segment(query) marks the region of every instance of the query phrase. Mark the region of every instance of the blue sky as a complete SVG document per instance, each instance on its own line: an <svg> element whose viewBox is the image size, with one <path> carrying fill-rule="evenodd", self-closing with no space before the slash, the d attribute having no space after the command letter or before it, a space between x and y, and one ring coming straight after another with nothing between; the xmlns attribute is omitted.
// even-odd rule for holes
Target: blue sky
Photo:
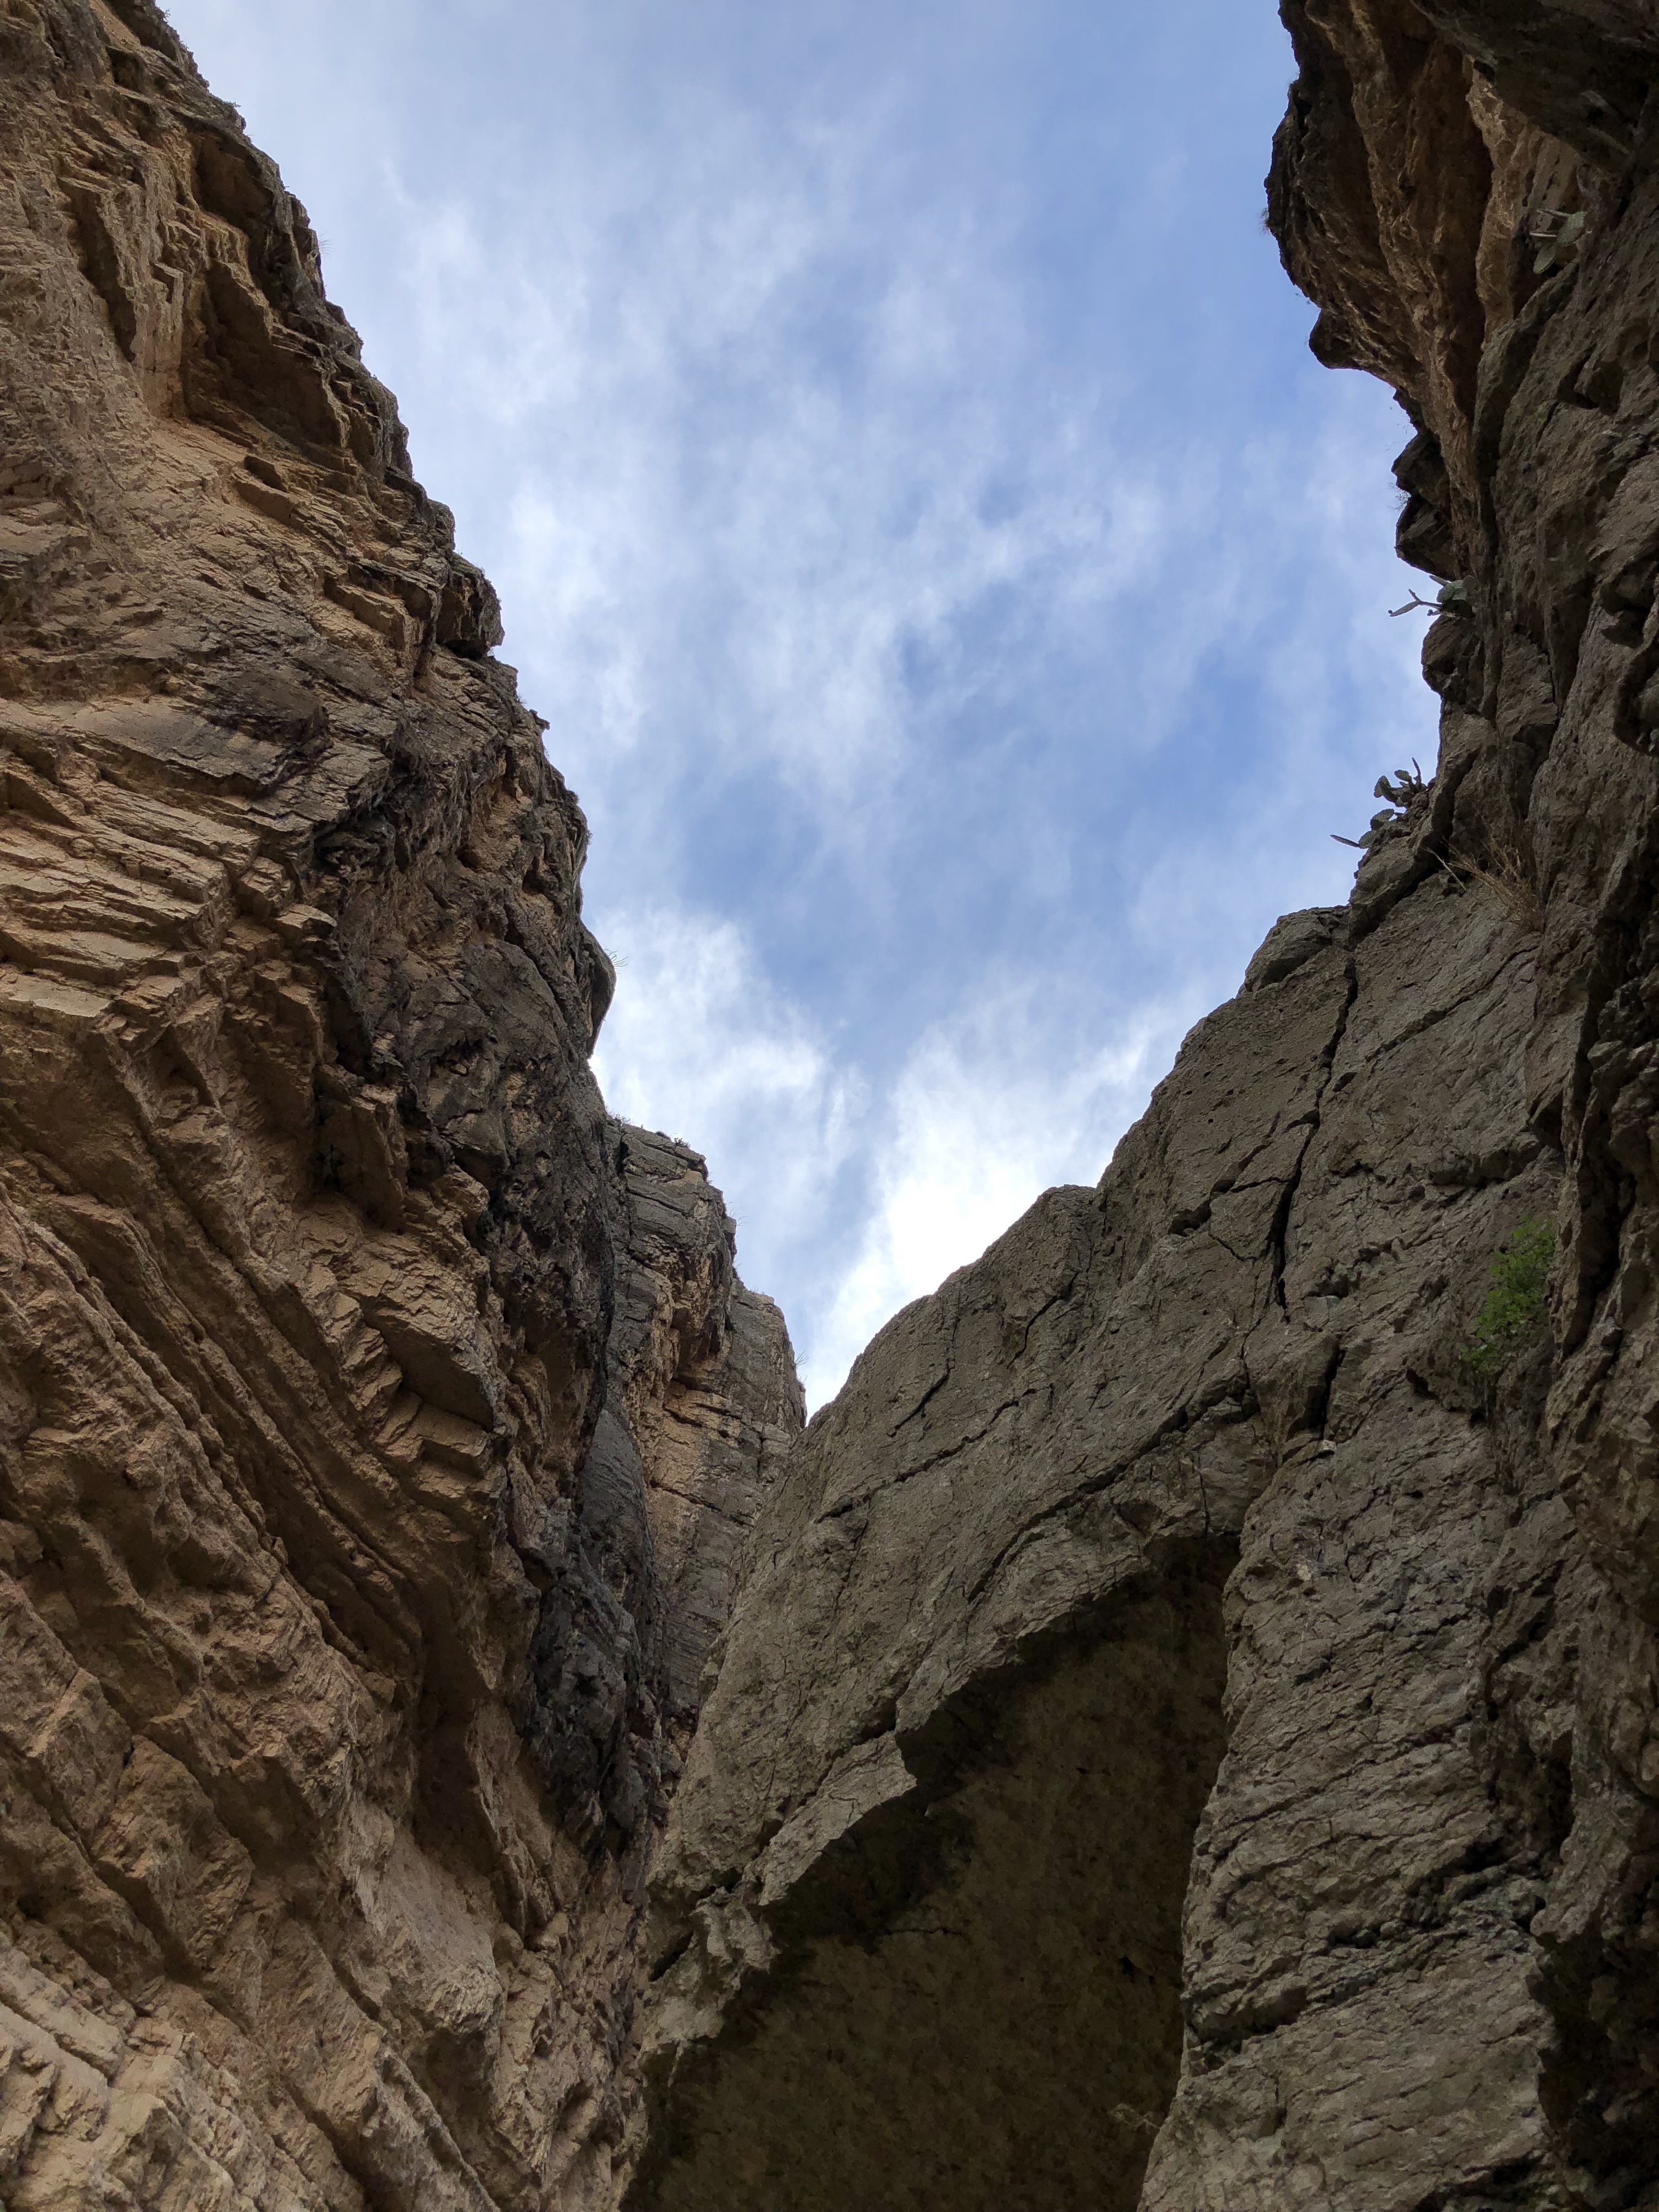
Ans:
<svg viewBox="0 0 1659 2212"><path fill-rule="evenodd" d="M1310 319L1261 230L1262 179L1291 63L1270 0L171 0L170 17L312 212L330 284L404 408L416 469L502 592L508 658L593 826L586 913L621 974L597 1064L613 1108L697 1145L738 1219L743 1274L783 1304L814 1403L886 1316L981 1249L1048 1182L1095 1179L1194 1018L1236 988L1250 951L1280 911L1342 897L1376 775L1434 749L1432 704L1416 670L1421 624L1387 617L1415 580L1394 561L1391 460L1409 428L1382 386L1320 369L1304 351Z"/></svg>

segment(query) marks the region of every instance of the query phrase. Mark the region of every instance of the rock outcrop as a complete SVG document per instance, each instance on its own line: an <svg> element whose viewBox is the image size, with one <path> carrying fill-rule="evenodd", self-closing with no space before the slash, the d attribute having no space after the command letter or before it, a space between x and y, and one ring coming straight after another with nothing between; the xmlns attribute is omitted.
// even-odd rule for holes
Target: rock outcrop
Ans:
<svg viewBox="0 0 1659 2212"><path fill-rule="evenodd" d="M1200 1025L1097 1190L1053 1191L982 1260L888 1326L793 1454L763 1508L735 1616L671 1820L653 1933L648 2124L630 2204L659 2212L1136 2205L1152 2212L1659 2206L1659 25L1644 0L1285 0L1300 71L1275 150L1269 210L1291 275L1320 306L1315 351L1390 381L1419 433L1401 459L1402 552L1445 586L1425 662L1444 708L1437 774L1386 781L1347 909L1288 917L1263 945L1237 1000ZM1542 1309L1520 1270L1554 1244Z"/></svg>
<svg viewBox="0 0 1659 2212"><path fill-rule="evenodd" d="M607 1121L587 1064L612 978L579 912L585 825L502 665L495 597L409 471L402 428L322 286L308 223L146 0L3 0L0 24L0 2196L15 2211L606 2205L629 2101L641 1881L733 1581L737 1544L800 1407L781 1317L733 1277L732 1227L695 1154Z"/></svg>
<svg viewBox="0 0 1659 2212"><path fill-rule="evenodd" d="M585 826L501 665L495 599L410 474L395 411L324 292L306 219L146 0L0 0L0 2197L16 2210L842 2212L1065 2212L1659 2207L1659 31L1646 0L1284 0L1299 65L1268 191L1288 270L1320 307L1315 350L1391 382L1417 432L1400 461L1401 551L1443 586L1425 667L1444 706L1436 774L1385 781L1349 905L1285 918L1092 1188L1052 1191L980 1261L890 1324L805 1433L781 1318L736 1281L732 1226L695 1153L607 1119L586 1065L611 978L579 911Z"/></svg>

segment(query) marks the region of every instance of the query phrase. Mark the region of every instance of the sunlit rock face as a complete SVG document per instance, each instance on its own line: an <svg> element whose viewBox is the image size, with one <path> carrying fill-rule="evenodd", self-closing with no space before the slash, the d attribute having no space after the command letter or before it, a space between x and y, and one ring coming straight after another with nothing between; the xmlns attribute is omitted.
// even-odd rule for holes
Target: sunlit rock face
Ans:
<svg viewBox="0 0 1659 2212"><path fill-rule="evenodd" d="M782 1319L735 1279L732 1225L694 1152L606 1118L586 1064L611 979L580 916L585 827L501 664L494 597L409 471L397 415L323 291L309 225L146 0L0 0L0 2198L21 2212L1024 2212L1650 2207L1659 2184L1659 1361L1655 1346L1659 872L1659 34L1644 0L1285 0L1299 67L1268 190L1288 269L1320 306L1315 349L1390 380L1411 416L1401 546L1447 592L1425 659L1445 708L1436 774L1390 784L1346 907L1286 917L1182 1054L1097 1188L1051 1191L978 1262L890 1322L805 1433ZM1493 1337L1494 1258L1554 1236L1547 1297L1515 1289Z"/></svg>
<svg viewBox="0 0 1659 2212"><path fill-rule="evenodd" d="M409 471L397 415L322 288L307 222L146 0L8 0L0 11L0 2200L25 2209L603 2205L631 2094L634 1989L643 1880L769 1456L800 1421L781 1319L735 1282L731 1225L695 1154L607 1121L586 1062L611 977L579 913L585 826L501 664L495 598Z"/></svg>
<svg viewBox="0 0 1659 2212"><path fill-rule="evenodd" d="M1202 1024L1097 1189L1052 1192L983 1259L889 1325L794 1450L767 1500L656 1879L639 2208L1135 2205L1157 2212L1659 2203L1659 1347L1656 1344L1659 830L1659 26L1646 6L1285 0L1299 66L1268 189L1289 271L1321 307L1315 351L1390 380L1418 432L1401 459L1401 550L1448 589L1425 659L1445 709L1437 773L1390 782L1346 910L1288 917L1267 939L1236 1001ZM1547 1296L1481 1358L1498 1255L1554 1237Z"/></svg>

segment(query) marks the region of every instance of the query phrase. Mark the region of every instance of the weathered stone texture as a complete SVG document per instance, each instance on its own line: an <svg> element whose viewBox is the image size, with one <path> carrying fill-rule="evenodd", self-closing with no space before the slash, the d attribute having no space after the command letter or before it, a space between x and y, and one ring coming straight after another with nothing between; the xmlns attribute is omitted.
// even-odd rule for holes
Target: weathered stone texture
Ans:
<svg viewBox="0 0 1659 2212"><path fill-rule="evenodd" d="M586 1060L611 976L579 912L585 825L500 663L495 598L410 473L396 412L322 289L309 225L146 0L3 0L0 55L0 2197L15 2209L480 2207L606 2203L629 2089L641 1885L732 1578L732 1549L800 1407L781 1317L735 1282L730 1224L695 1154L606 1121Z"/></svg>
<svg viewBox="0 0 1659 2212"><path fill-rule="evenodd" d="M501 665L495 599L409 471L396 413L322 289L309 226L146 0L0 0L0 2194L15 2208L638 2208L669 2212L1065 2212L1659 2207L1659 30L1643 0L1284 0L1299 65L1268 191L1288 269L1320 306L1315 349L1390 380L1411 416L1401 548L1452 589L1425 650L1444 710L1436 775L1390 787L1346 907L1285 918L1092 1188L1052 1191L981 1261L891 1322L805 1434L782 1319L735 1279L732 1227L694 1152L606 1119L586 1064L611 979L580 916L584 824ZM1522 1223L1558 1233L1547 1307L1496 1374L1468 1359L1494 1254Z"/></svg>
<svg viewBox="0 0 1659 2212"><path fill-rule="evenodd" d="M1659 32L1650 8L1592 0L1285 0L1301 70L1276 148L1269 205L1291 272L1321 307L1315 350L1391 380L1419 434L1401 459L1402 551L1455 588L1427 637L1425 672L1445 702L1437 774L1391 787L1345 911L1287 917L1256 957L1238 1000L1201 1024L1097 1191L1052 1192L982 1260L889 1325L796 1449L763 1510L720 1675L694 1744L656 1888L647 2148L630 2202L644 2208L1140 2203L1150 2212L1659 2206L1659 1353L1656 1333L1659 641ZM1559 1237L1547 1310L1494 1379L1466 1357L1499 1246L1534 1220ZM1162 2014L1090 1933L1103 1899L1158 1941L1171 1882L1185 1891L1182 1970L1164 1960ZM1021 1926L1046 1898L1074 1932L1004 1953L963 1939L965 1899ZM1109 1811L1082 1781L1056 1820L1057 1780L1105 1755L1118 1776ZM916 1963L932 1942L973 1959L957 1984ZM1005 2165L978 2154L985 2106L1001 2115ZM1065 1686L1095 1664L1110 1687L1084 1708ZM1019 2060L1036 2046L1046 2088L1034 2097ZM1224 1577L1219 1613L1192 1601Z"/></svg>
<svg viewBox="0 0 1659 2212"><path fill-rule="evenodd" d="M1122 1973L1122 1948L1089 1944L1056 1869L1084 1856L1083 1898L1127 1891L1123 1924L1155 1929L1164 1897L1186 1892L1194 1824L1208 1796L1186 1914L1188 2035L1206 2054L1200 2111L1236 2136L1244 2119L1271 2202L1354 2118L1310 2059L1341 2039L1409 2046L1410 2065L1377 2129L1405 2128L1437 2172L1433 2116L1459 2114L1477 2164L1492 2115L1445 2062L1449 2046L1480 2063L1464 2022L1424 2043L1449 1984L1536 2027L1522 1923L1541 1903L1535 1835L1510 1842L1483 1776L1480 1684L1488 1607L1516 1516L1458 1361L1505 1230L1555 1206L1559 1164L1526 1121L1522 1047L1534 986L1534 941L1489 890L1437 876L1350 948L1342 914L1302 916L1276 934L1242 996L1200 1026L1098 1191L1054 1192L979 1263L889 1326L796 1452L756 1527L752 1567L672 1820L653 2013L662 2174L640 2200L668 2206L993 2202L930 2081L940 2033L936 1996L897 2001L926 1919L941 1942L998 1850L997 1912L1054 1916L1013 1963L988 1960L959 2019L961 2102L1006 2094L1021 1981L1047 1980L1042 2071L1070 2133L1030 2097L994 2107L1024 2156L997 2184L1028 2204L1065 2206L1115 2172L1111 2201L1133 2204L1152 2136L1175 2090L1177 1977L1171 1949L1159 1992ZM864 2092L939 2118L884 2148L879 2186L846 2166L871 2126L825 2106L815 2068L866 2066ZM1147 2203L1200 2203L1213 2159L1194 2089L1165 2133ZM826 1954L874 1956L895 2016L848 2037ZM1057 1711L1048 1680L1124 1644L1139 1650L1086 1723ZM848 1871L945 1819L954 1841L935 1868L918 1842L902 1901ZM1279 2111L1260 2068L1267 2034L1295 2035L1312 2110ZM1107 1806L1070 1787L1063 1820L1042 1817L1054 1778L1103 1759ZM1538 2118L1535 2035L1521 2075L1503 2149ZM1166 2002L1162 2062L1153 2027L1121 2036L1126 1983L1137 2004ZM1185 1595L1232 1571L1226 1616ZM1153 1633L1121 1626L1161 1598L1173 1615ZM1066 2003L1103 2015L1097 2033L1073 2034ZM1103 2124L1114 2110L1152 2116L1140 2133ZM708 2157L747 2130L751 2159ZM1390 2140L1388 2203L1407 2177ZM772 2165L751 2157L764 2107ZM1002 1832L980 1836L992 1787ZM1212 2202L1241 2201L1231 2173Z"/></svg>

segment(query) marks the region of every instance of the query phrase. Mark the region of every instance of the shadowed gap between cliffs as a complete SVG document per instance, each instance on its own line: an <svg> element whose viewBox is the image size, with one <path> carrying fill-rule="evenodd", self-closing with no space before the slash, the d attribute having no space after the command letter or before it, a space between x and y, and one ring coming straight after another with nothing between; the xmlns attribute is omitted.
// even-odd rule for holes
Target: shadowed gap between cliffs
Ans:
<svg viewBox="0 0 1659 2212"><path fill-rule="evenodd" d="M1117 1594L1107 1610L1000 1676L973 1686L903 1747L921 1789L875 1816L826 1856L781 1927L781 1963L714 2044L689 2057L653 2118L647 2161L628 2199L628 2212L1133 2212L1152 2141L1175 2091L1181 2050L1181 1919L1194 1832L1224 1752L1222 1590L1237 1549L1217 1540L1166 1573Z"/></svg>

